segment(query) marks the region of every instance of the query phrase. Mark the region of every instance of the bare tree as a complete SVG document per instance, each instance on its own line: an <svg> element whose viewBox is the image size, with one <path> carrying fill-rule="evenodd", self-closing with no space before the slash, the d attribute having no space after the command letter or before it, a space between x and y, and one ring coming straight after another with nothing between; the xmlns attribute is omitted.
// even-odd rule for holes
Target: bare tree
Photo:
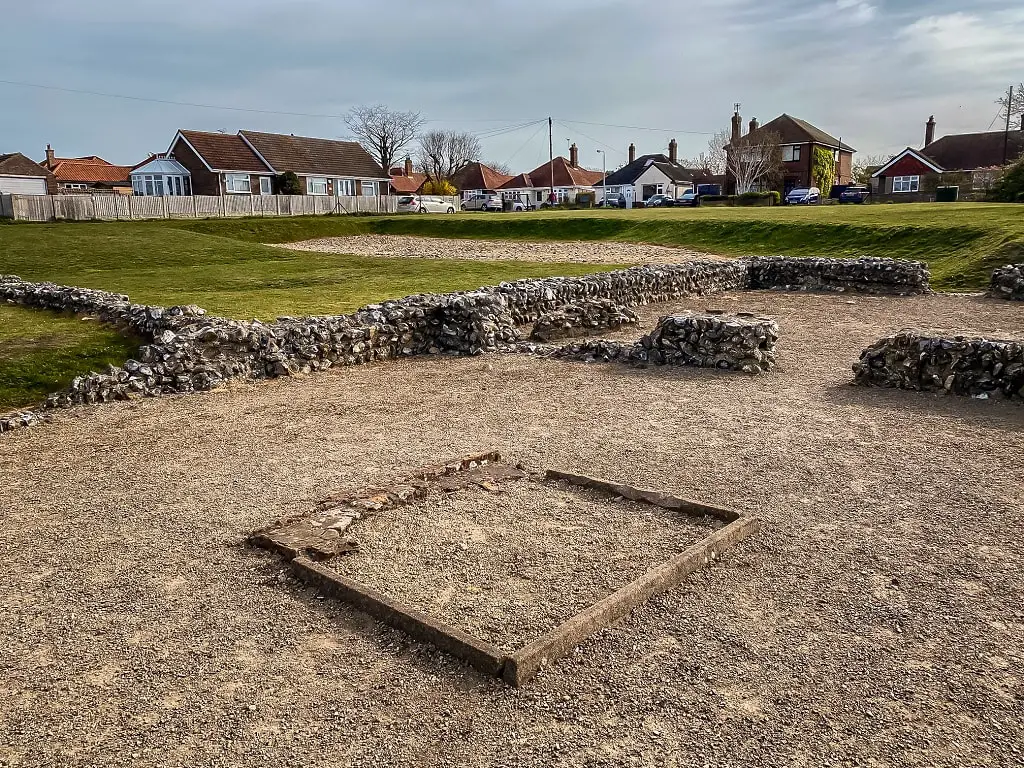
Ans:
<svg viewBox="0 0 1024 768"><path fill-rule="evenodd" d="M353 107L345 118L345 122L354 137L381 166L387 174L397 156L412 143L424 123L424 119L419 112L410 111L404 112L393 110L383 105L379 105Z"/></svg>
<svg viewBox="0 0 1024 768"><path fill-rule="evenodd" d="M473 134L461 132L438 130L433 130L419 136L418 165L423 173L431 180L437 182L450 180L458 170L468 162L478 159L481 151L479 140Z"/></svg>
<svg viewBox="0 0 1024 768"><path fill-rule="evenodd" d="M1012 101L1008 92L995 101L1001 108L1000 115L1001 119L1005 121L1008 113L1012 124L1015 117L1024 116L1024 82L1016 86L1013 91L1013 96ZM1011 128L1016 127L1011 125Z"/></svg>
<svg viewBox="0 0 1024 768"><path fill-rule="evenodd" d="M885 155L864 155L857 158L852 167L852 174L854 182L864 185L870 184L871 174L881 166L885 164L892 157Z"/></svg>
<svg viewBox="0 0 1024 768"><path fill-rule="evenodd" d="M781 138L777 133L758 131L742 137L737 141L730 143L726 161L726 170L734 177L736 184L736 194L742 194L752 191L755 185L767 187L775 183L781 174L782 164Z"/></svg>
<svg viewBox="0 0 1024 768"><path fill-rule="evenodd" d="M727 153L725 147L730 143L731 137L728 130L720 130L709 139L707 151L700 155L701 163L700 167L715 175L725 174L727 162Z"/></svg>
<svg viewBox="0 0 1024 768"><path fill-rule="evenodd" d="M484 163L499 173L507 176L512 175L510 166L507 163L494 161Z"/></svg>

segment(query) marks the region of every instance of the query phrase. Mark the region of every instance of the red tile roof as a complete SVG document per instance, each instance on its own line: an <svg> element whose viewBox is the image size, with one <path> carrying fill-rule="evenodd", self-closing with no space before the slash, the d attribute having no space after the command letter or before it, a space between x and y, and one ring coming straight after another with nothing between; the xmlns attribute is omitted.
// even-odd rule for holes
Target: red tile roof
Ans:
<svg viewBox="0 0 1024 768"><path fill-rule="evenodd" d="M290 170L297 174L367 178L389 178L382 168L358 142L248 131L240 131L239 135L249 141L259 154L279 173Z"/></svg>
<svg viewBox="0 0 1024 768"><path fill-rule="evenodd" d="M66 183L116 184L130 185L129 175L132 168L127 166L116 166L96 156L91 156L84 158L56 158L52 171L58 181Z"/></svg>
<svg viewBox="0 0 1024 768"><path fill-rule="evenodd" d="M269 173L270 169L265 165L239 135L187 130L178 131L209 166L215 171L232 171Z"/></svg>
<svg viewBox="0 0 1024 768"><path fill-rule="evenodd" d="M391 186L398 194L411 194L417 192L427 179L426 174L413 172L409 177L403 174L391 174Z"/></svg>
<svg viewBox="0 0 1024 768"><path fill-rule="evenodd" d="M497 189L513 177L501 173L490 167L480 162L471 162L458 171L452 179L453 184L460 190Z"/></svg>
<svg viewBox="0 0 1024 768"><path fill-rule="evenodd" d="M554 168L554 187L589 187L603 179L603 173L599 171L592 171L577 167L572 167L566 158L558 155L554 160L544 164L533 170L527 175L533 180L536 186L547 187L552 185L552 164Z"/></svg>
<svg viewBox="0 0 1024 768"><path fill-rule="evenodd" d="M535 186L529 174L521 173L503 184L500 188L505 189L513 189L532 188Z"/></svg>

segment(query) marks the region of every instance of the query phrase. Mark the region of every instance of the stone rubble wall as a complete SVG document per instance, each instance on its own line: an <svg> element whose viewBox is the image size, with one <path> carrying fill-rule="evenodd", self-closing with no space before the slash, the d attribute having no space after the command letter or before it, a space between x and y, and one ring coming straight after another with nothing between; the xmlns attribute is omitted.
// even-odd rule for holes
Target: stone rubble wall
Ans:
<svg viewBox="0 0 1024 768"><path fill-rule="evenodd" d="M925 262L871 258L841 259L771 257L751 257L748 261L749 276L748 287L752 289L773 289L852 292L880 294L913 295L930 293L930 273Z"/></svg>
<svg viewBox="0 0 1024 768"><path fill-rule="evenodd" d="M779 327L773 319L744 313L731 314L687 314L661 317L654 331L640 339L634 358L635 362L659 365L680 365L715 368L757 374L775 367L775 345L779 336Z"/></svg>
<svg viewBox="0 0 1024 768"><path fill-rule="evenodd" d="M992 272L989 289L986 295L990 297L1018 301L1024 301L1024 264L1010 264L1003 267L997 268Z"/></svg>
<svg viewBox="0 0 1024 768"><path fill-rule="evenodd" d="M539 316L530 334L531 338L543 342L588 335L628 325L637 325L640 319L634 311L608 299L587 299Z"/></svg>
<svg viewBox="0 0 1024 768"><path fill-rule="evenodd" d="M258 379L423 354L473 355L515 344L520 336L516 326L537 321L542 315L586 302L607 301L626 307L749 287L790 287L792 280L809 289L840 290L844 279L857 289L902 293L908 284L906 274L913 273L927 282L927 271L917 269L915 262L870 259L829 261L822 259L740 259L728 261L698 260L672 265L647 265L580 276L525 279L458 293L414 295L363 307L350 315L296 318L284 317L269 323L218 318L195 306L164 307L132 303L126 295L89 289L25 281L13 275L0 275L0 301L58 311L93 315L106 322L129 329L149 340L124 366L75 378L68 390L49 396L45 408L163 394L210 390L237 376ZM38 410L0 417L0 431L38 422L46 415Z"/></svg>
<svg viewBox="0 0 1024 768"><path fill-rule="evenodd" d="M999 396L1024 399L1024 341L995 340L963 336L938 337L921 330L905 329L893 335L882 338L862 352L859 361L853 364L854 384L926 391L944 391L953 394L982 397Z"/></svg>

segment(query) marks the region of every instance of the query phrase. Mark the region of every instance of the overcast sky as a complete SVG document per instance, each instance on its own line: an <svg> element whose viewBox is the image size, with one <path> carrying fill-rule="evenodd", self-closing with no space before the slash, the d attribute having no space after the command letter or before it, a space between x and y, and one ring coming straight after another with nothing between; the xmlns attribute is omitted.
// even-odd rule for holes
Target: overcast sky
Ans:
<svg viewBox="0 0 1024 768"><path fill-rule="evenodd" d="M381 102L395 108L419 110L436 125L481 133L485 158L510 164L515 171L528 171L547 158L546 123L498 134L498 130L553 116L555 153L566 154L566 139L577 141L584 165L601 168L599 149L607 149L609 166L620 165L632 140L640 153L664 151L670 137L677 137L683 157L703 151L709 134L727 126L734 102L741 102L744 121L755 116L764 122L784 112L806 119L866 154L892 153L908 145L920 146L927 116L935 114L939 134L988 130L997 112L994 100L1012 83L1024 81L1024 7L1019 1L887 0L503 0L177 0L93 0L1 1L0 80L190 103L331 116L344 114L351 105ZM0 152L19 151L39 160L48 141L61 157L96 154L116 163L135 164L152 151L165 151L177 128L235 131L241 128L327 137L345 136L340 118L231 111L73 93L0 83ZM601 126L593 123L643 127L657 130Z"/></svg>

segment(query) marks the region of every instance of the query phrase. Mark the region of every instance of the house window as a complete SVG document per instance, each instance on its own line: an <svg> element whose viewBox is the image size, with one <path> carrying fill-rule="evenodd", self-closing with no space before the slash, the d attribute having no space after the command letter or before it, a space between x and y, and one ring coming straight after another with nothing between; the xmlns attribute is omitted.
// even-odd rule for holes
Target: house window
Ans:
<svg viewBox="0 0 1024 768"><path fill-rule="evenodd" d="M355 180L351 179L337 179L335 183L336 194L339 196L355 196Z"/></svg>
<svg viewBox="0 0 1024 768"><path fill-rule="evenodd" d="M362 196L372 197L377 195L377 187L376 182L368 181L362 181Z"/></svg>
<svg viewBox="0 0 1024 768"><path fill-rule="evenodd" d="M536 192L536 200L539 202L544 200L544 194L542 191L538 190Z"/></svg>
<svg viewBox="0 0 1024 768"><path fill-rule="evenodd" d="M794 146L784 146L782 149L782 158L783 162L795 162L801 160L801 147L798 145Z"/></svg>
<svg viewBox="0 0 1024 768"><path fill-rule="evenodd" d="M267 177L263 176L265 177L260 177L260 195L269 195L273 194L272 181L271 177Z"/></svg>
<svg viewBox="0 0 1024 768"><path fill-rule="evenodd" d="M63 188L70 190L84 190L88 189L88 185L84 183L66 183Z"/></svg>
<svg viewBox="0 0 1024 768"><path fill-rule="evenodd" d="M182 178L179 176L175 176L174 178L175 194L180 197L183 193L182 184Z"/></svg>
<svg viewBox="0 0 1024 768"><path fill-rule="evenodd" d="M898 176L893 178L893 193L910 193L919 191L920 176L915 175L913 176Z"/></svg>
<svg viewBox="0 0 1024 768"><path fill-rule="evenodd" d="M307 193L313 195L327 195L327 178L321 178L309 177L307 180Z"/></svg>
<svg viewBox="0 0 1024 768"><path fill-rule="evenodd" d="M250 179L249 174L225 174L225 183L227 193L251 194Z"/></svg>
<svg viewBox="0 0 1024 768"><path fill-rule="evenodd" d="M184 193L187 197L192 194L190 183L190 177L186 176L183 178L183 182Z"/></svg>
<svg viewBox="0 0 1024 768"><path fill-rule="evenodd" d="M132 181L133 193L136 195L143 195L143 184L141 179L136 176L132 176Z"/></svg>

